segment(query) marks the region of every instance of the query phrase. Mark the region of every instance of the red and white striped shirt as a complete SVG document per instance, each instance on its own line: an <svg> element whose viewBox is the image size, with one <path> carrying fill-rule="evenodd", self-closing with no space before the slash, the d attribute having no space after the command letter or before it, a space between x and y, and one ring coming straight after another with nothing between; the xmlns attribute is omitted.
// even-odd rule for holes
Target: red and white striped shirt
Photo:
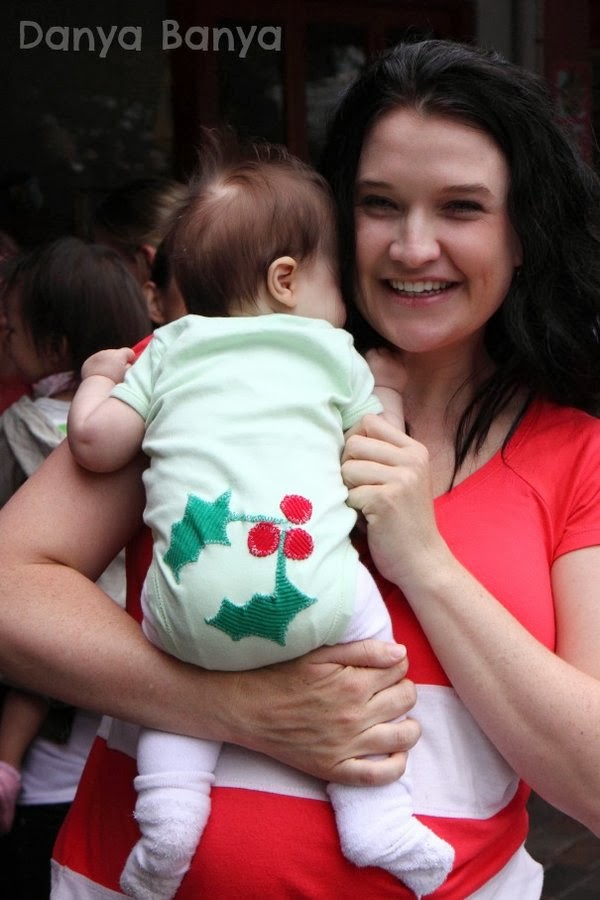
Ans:
<svg viewBox="0 0 600 900"><path fill-rule="evenodd" d="M458 560L550 650L555 646L554 615L550 576L552 562L563 553L600 543L600 422L580 412L539 403L530 408L504 454L500 453L458 486L435 501L439 529ZM419 702L411 714L420 721L423 735L408 757L416 815L456 848L455 867L446 882L431 896L439 900L515 900L535 900L541 893L541 869L523 850L528 825L526 809L528 790L485 736L450 685L412 611L396 587L379 579L379 584L391 614L397 639L408 646L411 678L417 685ZM253 752L225 744L217 768L211 815L194 861L177 894L178 900L207 896L225 900L330 900L408 898L412 896L404 885L379 868L356 868L341 855L335 822L322 783ZM119 874L138 835L133 817L136 727L106 719L85 771L77 797L54 848L53 900L105 900L119 895ZM130 607L133 615L150 554L149 535L140 536L130 575Z"/></svg>

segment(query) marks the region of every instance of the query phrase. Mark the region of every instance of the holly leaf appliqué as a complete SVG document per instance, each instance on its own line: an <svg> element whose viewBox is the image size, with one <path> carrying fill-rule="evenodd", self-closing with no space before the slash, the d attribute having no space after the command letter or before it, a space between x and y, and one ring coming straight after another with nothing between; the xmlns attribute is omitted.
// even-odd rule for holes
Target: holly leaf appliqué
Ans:
<svg viewBox="0 0 600 900"><path fill-rule="evenodd" d="M183 518L172 526L169 547L164 557L164 561L173 571L176 582L180 582L180 571L187 564L197 561L202 550L208 544L216 544L227 545L231 544L226 531L228 523L232 520L229 504L232 491L227 491L211 503L191 494L188 497Z"/></svg>
<svg viewBox="0 0 600 900"><path fill-rule="evenodd" d="M278 561L275 590L272 594L254 594L250 600L240 606L226 598L222 600L218 613L206 622L227 634L235 641L250 636L258 636L285 646L287 630L292 620L304 609L315 603L317 599L302 593L286 576L284 559L282 554Z"/></svg>

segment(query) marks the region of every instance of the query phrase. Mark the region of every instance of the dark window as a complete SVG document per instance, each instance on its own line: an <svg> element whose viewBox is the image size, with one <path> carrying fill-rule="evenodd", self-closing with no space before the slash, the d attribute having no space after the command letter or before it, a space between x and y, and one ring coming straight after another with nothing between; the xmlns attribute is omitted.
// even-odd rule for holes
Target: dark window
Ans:
<svg viewBox="0 0 600 900"><path fill-rule="evenodd" d="M228 123L243 136L260 137L286 143L293 152L315 162L323 141L328 115L341 91L375 53L403 38L439 37L471 41L474 30L474 13L472 0L428 0L400 2L303 2L285 3L268 0L217 2L194 0L172 0L168 4L169 15L178 22L183 37L188 28L197 45L202 34L204 49L189 47L184 40L181 47L172 51L175 154L179 168L184 175L193 163L200 125Z"/></svg>

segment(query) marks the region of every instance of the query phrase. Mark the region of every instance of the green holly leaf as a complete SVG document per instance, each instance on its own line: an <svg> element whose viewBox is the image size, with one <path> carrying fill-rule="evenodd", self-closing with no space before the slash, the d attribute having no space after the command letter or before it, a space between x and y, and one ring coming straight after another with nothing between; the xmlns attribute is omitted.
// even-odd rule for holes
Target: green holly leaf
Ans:
<svg viewBox="0 0 600 900"><path fill-rule="evenodd" d="M285 573L284 565L278 565L275 590L271 595L255 593L248 602L240 607L226 598L221 603L218 613L210 619L205 619L206 623L221 630L236 641L252 635L264 638L285 646L288 627L299 612L315 603L316 599L305 594L289 581Z"/></svg>
<svg viewBox="0 0 600 900"><path fill-rule="evenodd" d="M191 494L189 494L183 518L172 526L170 544L164 558L165 562L172 570L178 584L180 580L179 573L186 564L197 561L202 550L208 544L231 545L227 533L227 526L232 519L229 506L231 491L227 491L211 503Z"/></svg>

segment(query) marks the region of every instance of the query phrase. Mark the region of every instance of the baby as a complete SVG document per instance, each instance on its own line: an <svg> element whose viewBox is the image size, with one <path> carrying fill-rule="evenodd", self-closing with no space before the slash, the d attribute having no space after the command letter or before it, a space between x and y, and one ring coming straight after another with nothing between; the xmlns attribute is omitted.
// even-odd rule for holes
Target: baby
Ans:
<svg viewBox="0 0 600 900"><path fill-rule="evenodd" d="M215 140L166 243L173 274L191 314L159 329L136 363L128 349L95 355L86 362L69 418L69 440L77 461L96 472L120 468L142 448L151 461L144 477L147 500L144 519L153 531L153 558L142 596L144 634L169 654L207 668L241 670L287 660L322 645L373 637L393 641L389 615L373 580L358 559L349 537L355 522L339 467L345 434L366 414L384 410L373 392L373 377L343 326L346 314L339 286L334 207L327 185L313 170L277 147L257 147L252 158L230 160ZM136 817L142 836L128 857L120 886L134 898L171 898L186 872L209 815L210 791L221 744L145 730L139 738ZM444 881L453 861L453 849L412 816L411 796L403 779L383 789L328 785L344 854L358 866L382 866L422 896Z"/></svg>

